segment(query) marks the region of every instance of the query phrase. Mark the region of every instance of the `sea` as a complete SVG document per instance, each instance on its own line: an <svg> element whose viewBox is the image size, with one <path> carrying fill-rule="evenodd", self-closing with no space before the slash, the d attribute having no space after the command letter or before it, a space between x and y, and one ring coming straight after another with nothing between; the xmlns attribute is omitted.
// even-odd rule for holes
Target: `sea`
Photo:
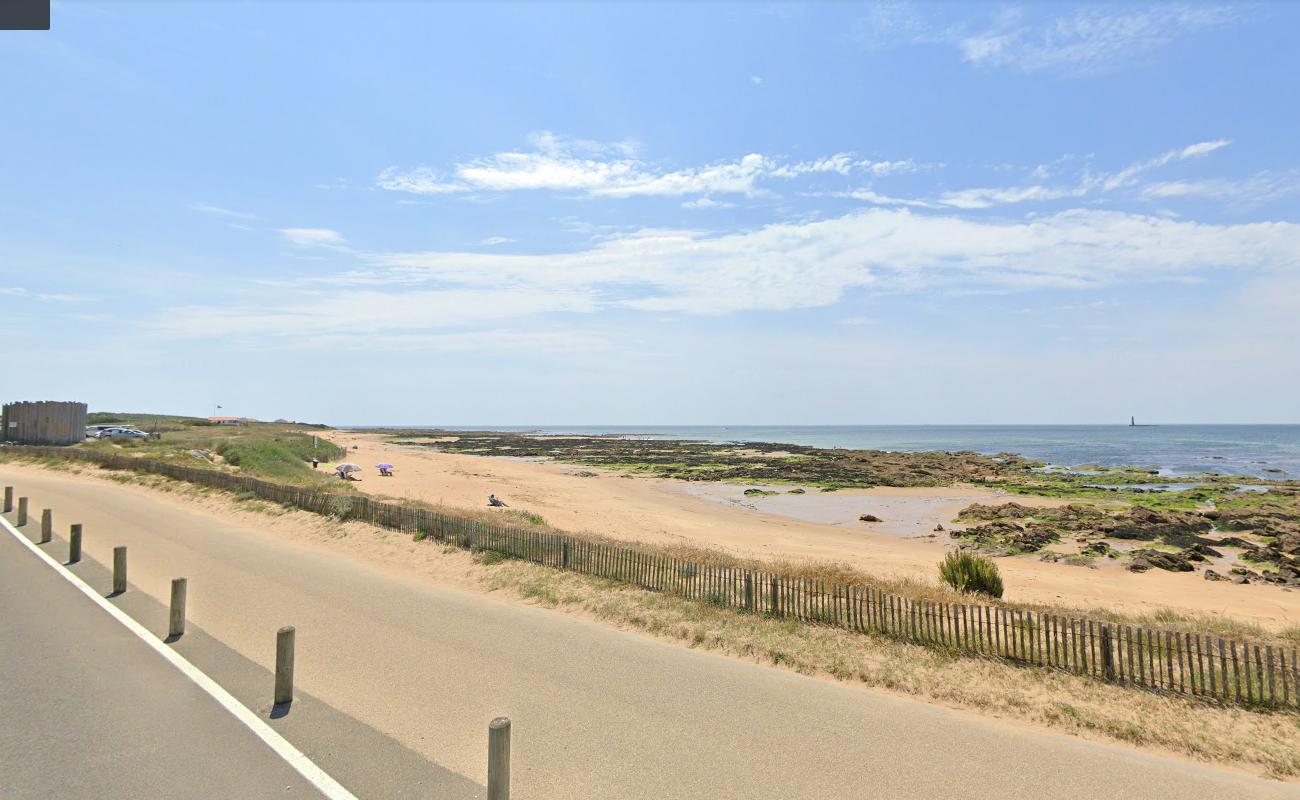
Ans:
<svg viewBox="0 0 1300 800"><path fill-rule="evenodd" d="M987 454L1011 452L1055 466L1091 465L1148 467L1170 476L1211 472L1279 479L1300 480L1300 425L941 425L769 426L464 426L459 429L531 432L542 434L617 435L716 442L759 442L796 444L827 448L872 449L895 451L969 450Z"/></svg>

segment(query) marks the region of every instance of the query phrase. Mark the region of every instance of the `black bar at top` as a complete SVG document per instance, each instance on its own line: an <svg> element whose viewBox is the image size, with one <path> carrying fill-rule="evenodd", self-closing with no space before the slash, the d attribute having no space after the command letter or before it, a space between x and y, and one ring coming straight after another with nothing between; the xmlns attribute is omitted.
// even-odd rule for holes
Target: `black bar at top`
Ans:
<svg viewBox="0 0 1300 800"><path fill-rule="evenodd" d="M0 0L0 30L50 30L51 15L50 6L50 0Z"/></svg>

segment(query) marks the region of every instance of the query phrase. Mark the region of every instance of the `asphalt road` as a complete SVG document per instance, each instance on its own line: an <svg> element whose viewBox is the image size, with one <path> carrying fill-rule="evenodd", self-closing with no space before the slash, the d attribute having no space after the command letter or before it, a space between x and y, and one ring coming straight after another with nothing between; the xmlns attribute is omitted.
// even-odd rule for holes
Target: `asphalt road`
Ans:
<svg viewBox="0 0 1300 800"><path fill-rule="evenodd" d="M321 794L216 701L6 532L0 531L0 734L0 796L8 800L62 798L321 798Z"/></svg>
<svg viewBox="0 0 1300 800"><path fill-rule="evenodd" d="M77 483L0 464L0 481L33 498L32 508L53 507L60 532L73 520L86 525L86 557L110 564L113 544L129 545L133 587L116 602L137 601L151 625L164 626L161 608L172 576L189 577L191 620L211 639L177 643L191 660L250 705L268 701L274 630L283 623L298 626L298 686L310 702L274 723L290 740L361 798L389 795L365 791L385 774L421 776L439 797L479 797L486 767L485 724L500 713L514 720L514 796L531 800L578 797L629 798L1065 798L1300 798L1298 787L1078 739L1015 727L975 716L680 647L536 608L398 577L334 554L281 541L266 532L117 486Z"/></svg>

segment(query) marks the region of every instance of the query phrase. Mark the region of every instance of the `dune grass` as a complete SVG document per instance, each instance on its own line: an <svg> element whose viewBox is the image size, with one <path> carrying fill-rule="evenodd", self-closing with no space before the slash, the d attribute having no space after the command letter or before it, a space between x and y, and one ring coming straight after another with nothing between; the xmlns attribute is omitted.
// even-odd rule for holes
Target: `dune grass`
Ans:
<svg viewBox="0 0 1300 800"><path fill-rule="evenodd" d="M296 483L313 483L329 480L329 471L311 470L310 459L314 455L323 462L331 462L344 456L341 449L316 433L316 429L288 423L253 423L237 426L214 426L196 418L171 417L159 422L148 416L113 415L124 420L121 424L133 424L147 431L159 431L160 439L115 441L90 440L75 447L127 456L172 461L195 467L206 467L238 472L261 478Z"/></svg>
<svg viewBox="0 0 1300 800"><path fill-rule="evenodd" d="M964 594L977 593L998 599L1002 596L1004 588L997 565L989 558L960 550L950 550L939 564L939 571L941 579L955 590Z"/></svg>

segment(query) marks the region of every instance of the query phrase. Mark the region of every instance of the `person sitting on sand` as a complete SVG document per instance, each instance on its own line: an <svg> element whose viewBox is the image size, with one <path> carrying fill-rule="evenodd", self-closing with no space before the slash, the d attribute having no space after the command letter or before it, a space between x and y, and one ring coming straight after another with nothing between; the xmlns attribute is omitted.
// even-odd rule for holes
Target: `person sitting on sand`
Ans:
<svg viewBox="0 0 1300 800"><path fill-rule="evenodd" d="M488 500L488 505L492 507L505 507L506 503L500 499L496 498L494 494L490 494Z"/></svg>

